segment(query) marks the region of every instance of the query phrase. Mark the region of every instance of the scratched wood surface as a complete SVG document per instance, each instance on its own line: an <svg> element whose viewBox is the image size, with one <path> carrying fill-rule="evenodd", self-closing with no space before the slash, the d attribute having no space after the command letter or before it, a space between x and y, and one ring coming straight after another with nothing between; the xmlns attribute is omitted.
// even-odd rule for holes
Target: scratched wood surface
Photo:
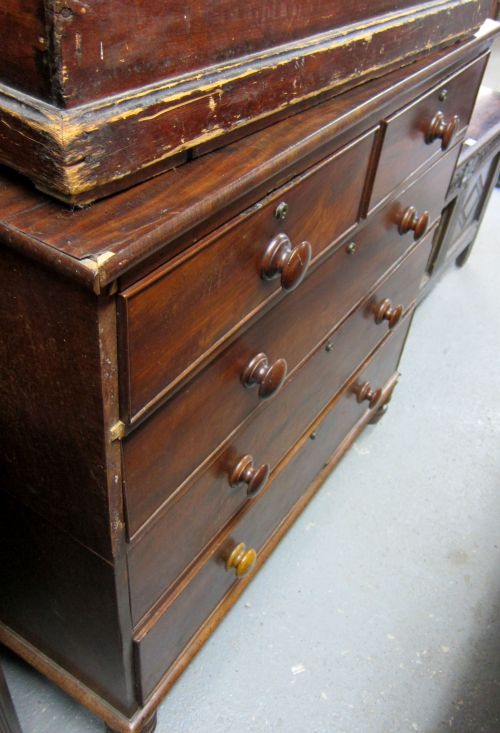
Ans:
<svg viewBox="0 0 500 733"><path fill-rule="evenodd" d="M49 64L49 50L47 20L44 0L3 0L0 4L0 81L48 101L53 101L52 86Z"/></svg>
<svg viewBox="0 0 500 733"><path fill-rule="evenodd" d="M426 133L434 116L438 111L442 113L444 121L448 125L456 115L458 119L457 129L451 139L451 145L463 135L471 115L480 82L488 59L487 55L480 57L467 67L441 85L437 86L428 94L421 97L403 111L392 116L385 122L384 145L377 174L374 181L370 207L376 206L411 171L418 170L436 156L442 154L442 142L439 138L422 146L422 138Z"/></svg>
<svg viewBox="0 0 500 733"><path fill-rule="evenodd" d="M126 412L133 418L195 360L200 358L240 322L259 310L282 291L281 279L264 280L260 275L265 250L274 237L286 235L292 248L305 241L309 242L314 260L357 222L375 134L372 130L299 178L293 185L279 189L248 212L233 220L215 234L190 250L190 256L174 260L165 271L161 268L136 286L125 290L120 296L119 303L123 335L127 352L124 382L131 386L123 392L129 399ZM274 213L283 197L289 208L285 221L278 220ZM175 355L169 345L173 340L176 344Z"/></svg>
<svg viewBox="0 0 500 733"><path fill-rule="evenodd" d="M0 397L3 407L0 418L0 471L3 483L12 495L74 536L94 551L107 558L112 557L105 446L105 419L101 396L99 326L97 302L91 294L22 258L16 253L3 247L0 260L0 318L2 325L0 344ZM83 353L87 369L82 371L74 367ZM53 450L55 442L60 450ZM51 293L50 301L45 295Z"/></svg>
<svg viewBox="0 0 500 733"><path fill-rule="evenodd" d="M276 126L270 126L245 138L115 196L103 200L81 210L68 209L26 184L21 177L0 168L0 237L4 243L97 291L128 272L129 283L136 280L142 267L146 272L198 240L297 173L321 159L400 108L488 48L499 26L494 23L472 39L455 45L450 51L438 50L412 65L360 86L325 103L279 123L279 135Z"/></svg>
<svg viewBox="0 0 500 733"><path fill-rule="evenodd" d="M377 15L396 13L419 4L418 0L360 0L356 2L319 0L221 0L215 3L210 0L151 0L147 3L125 0L113 3L103 0L3 0L0 9L0 80L61 107L70 107L216 64L233 63L237 58L355 23L364 25Z"/></svg>
<svg viewBox="0 0 500 733"><path fill-rule="evenodd" d="M253 542L264 558L319 484L313 479L337 446L337 460L366 422L380 411L390 395L412 309L370 357L387 325L372 322L368 337L358 304L373 293L378 299L396 298L406 307L420 281L429 239L414 249L418 256L395 276L402 287L377 286L414 243L414 233L398 234L402 211L411 206L437 220L460 145L425 163L426 170L412 171L384 205L364 218L381 148L380 123L487 50L497 27L490 27L473 39L428 55L426 60L353 90L203 156L177 169L82 211L73 211L37 192L17 175L3 175L0 184L1 331L0 386L3 425L0 458L9 487L0 491L0 537L9 588L0 598L0 638L97 714L117 733L151 733L154 712L164 694L243 589L223 567L236 542ZM375 129L376 140L352 165L366 172L366 186L357 186L360 217L346 239L322 246L311 266L310 278L331 277L312 292L306 278L297 292L280 296L217 336L221 345L202 353L203 341L187 360L193 367L138 426L119 421L119 389L118 294L144 278L148 282L172 269L174 255L186 260L229 225L239 222L284 186L312 176L315 166ZM270 404L247 415L246 406L228 420L226 408L212 409L224 396L220 381L207 382L206 371L258 325L269 340L274 329L297 335L289 382ZM226 526L194 489L207 479L210 492L218 488L204 472L232 442L243 438L237 451L270 452L265 457L274 468L268 489L228 513ZM149 535L172 510L175 489L185 478L186 525L196 511L200 535L181 548L170 529ZM158 467L160 480L140 513L144 524L128 538L123 506L134 493L151 489L142 478ZM305 227L309 214L333 224L332 209L343 199L311 194L303 198ZM207 408L219 419L221 432L194 450L197 425ZM336 256L355 234L360 270L347 277ZM129 585L128 560L146 537L162 546L154 559L146 550ZM192 298L184 306L198 314L195 280L205 275L191 266L183 281ZM333 372L321 338L339 319ZM235 292L228 289L212 302L212 317L232 307ZM365 380L380 400L370 411L358 391ZM163 579L156 571L163 557L180 552L176 564ZM121 453L143 432L146 448L124 457ZM25 128L14 153L20 157L33 142ZM122 465L139 480L124 493ZM159 420L176 403L181 413L168 424ZM138 628L132 628L130 589L137 619L144 612ZM182 345L178 336L167 343L172 353ZM50 145L39 151L49 168ZM309 440L323 416L325 430ZM177 534L180 521L170 516L170 527ZM163 316L174 319L177 300ZM183 463L187 446L195 465ZM139 325L148 330L147 308ZM54 106L37 107L50 117ZM309 306L310 315L302 320L301 308ZM329 305L329 296L339 298L338 307ZM353 268L358 260L343 250ZM178 425L178 442L168 440ZM322 201L320 212L308 204ZM328 324L320 313L328 308ZM174 480L161 483L168 472Z"/></svg>
<svg viewBox="0 0 500 733"><path fill-rule="evenodd" d="M222 3L194 2L147 3L68 0L47 0L36 12L45 11L44 36L34 21L27 27L24 51L17 60L18 73L5 72L4 80L12 86L26 68L26 89L0 84L0 161L29 176L39 188L69 203L88 203L180 164L187 150L222 140L229 133L245 134L249 125L267 125L270 115L289 115L321 95L332 95L414 60L418 55L471 34L488 15L491 0L436 0L424 4L406 1L394 2L387 0L330 3L323 0L266 2L226 0ZM10 14L23 39L22 22L31 17L20 1L8 0L0 40L8 33ZM49 48L36 54L36 44ZM24 93L44 95L43 101Z"/></svg>
<svg viewBox="0 0 500 733"><path fill-rule="evenodd" d="M373 15L400 10L418 4L415 0L361 0L355 3L345 1L333 3L326 0L249 0L243 4L240 0L188 0L150 0L146 4L128 0L111 3L107 0L68 0L63 3L52 0L4 0L0 14L4 22L0 27L0 40L5 42L0 69L2 77L21 89L68 107L217 63L232 62L236 58L307 36L328 31L339 26L368 19ZM46 89L47 79L57 89L50 94ZM49 79L48 68L50 62L54 68L54 77ZM53 28L46 31L47 20L52 20ZM51 31L54 39L50 48L48 42Z"/></svg>

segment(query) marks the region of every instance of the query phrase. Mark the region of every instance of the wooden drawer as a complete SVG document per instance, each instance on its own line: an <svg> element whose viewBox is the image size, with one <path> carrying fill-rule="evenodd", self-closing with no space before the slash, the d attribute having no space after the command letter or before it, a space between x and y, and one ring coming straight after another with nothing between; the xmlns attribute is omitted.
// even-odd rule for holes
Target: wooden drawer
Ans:
<svg viewBox="0 0 500 733"><path fill-rule="evenodd" d="M442 154L443 150L462 137L469 121L487 60L489 54L484 54L453 76L446 78L436 87L387 119L382 129L384 136L369 207L372 209L401 182L425 164ZM437 113L442 113L444 125L440 133L437 125L431 128L431 124ZM431 129L444 136L432 139ZM456 125L452 124L455 115L459 117ZM454 128L455 132L449 137Z"/></svg>
<svg viewBox="0 0 500 733"><path fill-rule="evenodd" d="M318 267L297 290L284 299L231 345L192 381L176 394L155 414L130 434L123 442L123 471L129 534L133 535L140 527L243 420L258 404L258 389L244 390L239 378L249 360L260 352L265 352L272 361L285 357L291 370L296 366L408 249L414 242L413 230L401 236L397 227L402 212L412 205L422 212L427 209L432 224L440 215L446 189L459 151L455 147L396 200L378 212L354 238L356 250L352 256L342 247Z"/></svg>
<svg viewBox="0 0 500 733"><path fill-rule="evenodd" d="M125 377L122 384L124 420L131 419L164 394L173 383L184 376L192 364L198 362L224 338L256 313L265 303L282 289L280 276L268 281L261 276L264 254L276 236L287 236L293 247L293 257L287 267L288 281L306 260L305 253L296 249L305 241L310 242L314 258L357 223L362 193L375 132L370 132L292 181L199 244L150 276L124 291L120 297L122 348L121 358ZM287 204L286 219L279 219L276 214L277 206L283 201ZM283 251L287 244L283 238Z"/></svg>
<svg viewBox="0 0 500 733"><path fill-rule="evenodd" d="M135 639L135 649L141 698L145 701L162 677L186 646L195 633L217 607L236 581L234 574L225 571L226 558L236 544L240 542L259 550L285 518L336 448L367 411L366 403L359 404L352 389L367 381L378 387L388 383L397 366L410 321L407 317L339 396L318 427L314 426L315 441L307 440L301 449L275 478L258 500L244 509L207 553L204 559L179 586L166 609L160 609L139 632Z"/></svg>
<svg viewBox="0 0 500 733"><path fill-rule="evenodd" d="M182 489L129 551L129 572L133 620L137 622L172 584L230 518L250 499L246 486L230 487L229 476L242 454L251 453L260 464L266 463L273 469L358 366L386 334L388 326L376 321L375 312L389 298L395 310L399 304L406 310L414 300L430 253L432 237L430 233L405 259L391 277L382 282L375 290L288 381L276 402L265 407L232 438L210 466ZM175 538L175 553L173 551L171 538Z"/></svg>

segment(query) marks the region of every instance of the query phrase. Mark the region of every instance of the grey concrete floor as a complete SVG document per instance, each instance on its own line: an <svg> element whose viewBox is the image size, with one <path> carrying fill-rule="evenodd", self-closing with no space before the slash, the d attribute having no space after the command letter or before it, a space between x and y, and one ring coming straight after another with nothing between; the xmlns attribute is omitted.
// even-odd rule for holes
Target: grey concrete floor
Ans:
<svg viewBox="0 0 500 733"><path fill-rule="evenodd" d="M162 704L159 715L159 733L263 733L267 730L306 733L500 733L500 192L495 190L473 254L465 268L451 270L418 310L401 365L402 379L384 421L364 432ZM8 652L3 654L6 672L25 733L92 733L103 730L101 723ZM498 64L487 81L493 87L499 82Z"/></svg>

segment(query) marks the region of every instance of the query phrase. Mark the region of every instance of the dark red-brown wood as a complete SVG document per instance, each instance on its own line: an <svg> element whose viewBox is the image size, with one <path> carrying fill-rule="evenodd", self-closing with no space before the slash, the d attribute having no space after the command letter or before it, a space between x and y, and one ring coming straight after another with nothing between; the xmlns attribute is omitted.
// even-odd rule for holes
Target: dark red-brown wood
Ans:
<svg viewBox="0 0 500 733"><path fill-rule="evenodd" d="M488 58L483 56L474 61L463 70L449 78L441 81L439 85L425 95L388 118L383 125L383 143L369 207L374 207L410 174L441 154L454 142L464 135ZM440 134L445 136L446 146L438 135L439 124L435 117L438 112L442 113L446 130ZM450 126L456 116L457 122Z"/></svg>
<svg viewBox="0 0 500 733"><path fill-rule="evenodd" d="M2 560L2 591L0 595L0 614L1 624L13 629L41 650L64 669L68 675L73 675L125 715L132 715L138 706L134 695L132 669L123 662L130 652L130 627L127 635L126 599L123 588L117 590L117 581L124 568L115 567L84 547L67 533L58 529L44 517L33 512L0 490L0 556Z"/></svg>
<svg viewBox="0 0 500 733"><path fill-rule="evenodd" d="M10 173L0 176L0 247L2 356L0 378L4 417L0 455L7 483L0 493L1 548L8 588L0 597L0 639L120 733L142 733L153 725L158 702L248 582L232 580L256 564L251 541L265 558L326 474L320 469L333 449L335 462L366 423L384 415L408 321L397 323L421 280L433 231L423 234L439 217L458 150L445 117L436 119L432 133L440 150L449 139L449 151L406 172L403 183L371 213L367 205L381 147L380 123L486 52L496 29L490 26L469 40L307 110L208 153L215 140L202 142L187 165L83 211L70 212ZM182 261L188 263L177 303L171 299L162 317L178 324L176 308L186 309L186 340L174 337L153 368L160 386L153 388L151 410L127 411L126 374L121 381L122 406L118 397L119 373L128 355L118 361L118 294L160 279ZM267 275L271 296L237 304L245 281L220 283L217 266L208 272L217 294L202 314L208 324L222 318L205 343L197 330L204 269L195 266L206 245L227 234L220 261L242 246L228 232L253 233L243 225L274 199L274 217L254 271L261 288ZM323 191L332 181L323 177L304 195L316 167L326 169L328 157L365 136L366 151L353 157L333 195ZM11 154L27 160L36 148L49 178L52 174L45 115L52 114L47 104L32 137L17 118L22 133ZM362 368L336 402L325 441L317 428L335 393L386 335L379 368ZM291 482L275 493L279 477L305 444L322 447L294 469ZM47 0L44 27L49 36L58 24L73 20L63 5ZM177 358L181 360L166 382L163 359ZM356 212L332 234L328 227L339 222L351 203ZM148 438L130 462L127 450L142 435ZM26 58L27 85L40 82ZM136 329L149 329L148 309L144 308ZM315 252L310 228L326 235ZM131 602L136 616L136 658L132 654L133 628ZM138 482L124 491L124 469ZM130 537L123 509L126 501L134 531ZM109 145L108 169L120 164ZM37 111L28 97L22 114ZM169 124L168 115L159 114L154 124ZM186 346L191 336L198 343L191 353ZM261 262L273 239L269 262ZM50 68L51 83L57 82L57 70ZM226 500L232 492L239 498L234 505ZM287 228L297 216L292 237ZM122 151L132 150L123 136Z"/></svg>
<svg viewBox="0 0 500 733"><path fill-rule="evenodd" d="M488 48L496 31L495 27L479 32L476 37L445 51L437 51L410 66L363 85L326 103L281 122L279 127L271 126L232 145L212 153L122 194L102 201L85 210L68 210L28 186L18 184L19 178L4 170L0 176L0 237L5 244L94 290L102 289L131 270L126 284L138 280L140 263L144 261L144 270L149 271L230 219L277 187L336 150L405 105ZM4 214L3 199L9 202Z"/></svg>
<svg viewBox="0 0 500 733"><path fill-rule="evenodd" d="M253 227L247 236L238 237L240 229L236 228L223 236L211 238L200 251L194 250L192 259L181 258L169 267L124 294L122 304L122 352L128 361L123 366L127 378L123 383L124 405L125 414L137 414L156 403L200 361L217 348L263 306L268 307L272 298L284 295L275 287L271 293L269 285L259 277L259 262L263 247L254 246ZM366 236L386 247L393 241L394 251L398 251L400 235L398 229L405 210L411 205L428 212L427 221L432 224L440 214L446 189L459 151L456 146L444 159L443 164L435 166L368 223L371 230ZM346 217L352 218L354 207L341 215L343 225L330 221L330 209L324 209L326 216L311 221L307 218L309 199L297 201L296 215L285 226L300 241L309 229L317 234L310 239L317 245L316 256L329 244L328 232L337 225L339 230L345 227ZM187 304L188 292L184 283L188 272L197 272L196 306L189 308ZM274 223L273 211L274 203L284 197L278 196L266 207L257 209L261 226L283 226ZM231 257L219 255L223 246L231 248ZM413 232L404 238L406 248ZM212 271L207 274L207 258Z"/></svg>
<svg viewBox="0 0 500 733"><path fill-rule="evenodd" d="M160 395L200 356L213 349L217 342L283 289L288 291L292 283L278 277L271 279L263 271L269 271L269 244L285 234L295 247L310 241L314 258L356 224L374 136L371 132L341 151L253 207L195 248L120 295L123 342L124 393L129 401L122 404L132 418ZM308 258L298 254L299 265L286 270L296 287L307 270ZM286 202L288 209L283 220L277 212L280 202Z"/></svg>
<svg viewBox="0 0 500 733"><path fill-rule="evenodd" d="M99 305L90 293L82 288L74 288L70 283L3 247L0 259L0 317L2 336L0 340L0 435L0 469L3 489L106 558L112 557L113 545L106 465L104 392L99 335Z"/></svg>
<svg viewBox="0 0 500 733"><path fill-rule="evenodd" d="M244 131L253 123L263 124L266 116L288 114L315 101L317 95L332 95L409 62L431 49L471 36L490 12L490 0L432 0L423 4L414 0L360 2L319 0L274 2L252 0L243 6L234 0L215 4L201 1L138 4L129 0L111 4L102 0L66 0L31 0L26 7L22 0L8 0L0 27L0 40L7 46L4 80L15 86L0 85L0 161L31 177L37 186L70 203L88 203L179 164L188 149L223 138L228 132ZM49 98L42 101L23 92L23 88ZM11 42L13 30L18 32L18 47ZM17 61L18 71L10 70Z"/></svg>
<svg viewBox="0 0 500 733"><path fill-rule="evenodd" d="M232 344L191 383L175 395L155 416L133 432L124 442L124 474L129 531L133 534L171 493L195 470L259 403L258 392L244 390L239 379L249 359L263 350L277 358L285 358L291 371L316 345L356 304L413 243L412 235L400 236L397 229L397 218L393 218L397 203L378 213L354 238L356 249L353 255L347 242L325 261L320 264L297 291L287 296ZM404 194L402 200L426 201L431 209L433 221L438 218L444 198L436 193L446 187L458 151L450 151L449 155ZM143 462L145 453L149 458L146 471ZM283 327L286 322L291 324L292 339L289 328Z"/></svg>
<svg viewBox="0 0 500 733"><path fill-rule="evenodd" d="M257 461L275 467L291 445L297 441L314 419L388 331L387 327L376 323L374 306L382 296L391 297L409 307L417 295L421 277L430 254L431 238L427 237L404 261L390 278L382 283L333 334L326 339L300 369L292 374L276 401L268 403L228 441L213 462L199 476L176 495L159 518L130 550L129 558L133 621L137 621L171 584L188 563L194 559L208 542L249 498L245 486L231 487L231 473L239 458L245 452L251 453ZM175 553L165 551L168 537L177 537ZM164 473L170 451L165 451L160 458ZM160 468L151 461L151 466L157 476L161 476ZM155 444L153 435L149 443Z"/></svg>
<svg viewBox="0 0 500 733"><path fill-rule="evenodd" d="M51 102L55 101L53 96L49 61L48 22L45 0L2 0L0 7L0 82Z"/></svg>
<svg viewBox="0 0 500 733"><path fill-rule="evenodd" d="M216 607L235 582L234 576L226 571L224 566L229 552L238 543L243 541L249 547L260 548L291 509L336 446L363 415L368 407L357 402L353 387L360 380L368 380L381 387L387 383L397 366L409 323L408 317L356 377L336 401L324 424L319 427L320 440L311 441L283 473L279 473L257 502L238 515L190 578L169 603L168 609L162 609L136 637L136 652L139 668L142 701L144 701L204 620Z"/></svg>
<svg viewBox="0 0 500 733"><path fill-rule="evenodd" d="M69 107L218 63L232 62L239 57L318 33L417 5L416 0L378 0L353 3L339 2L333 6L324 0L308 0L299 4L296 0L287 0L281 5L252 0L243 5L233 0L223 0L215 7L207 0L192 0L188 2L153 0L144 5L125 0L111 5L103 0L89 0L83 5L73 0L61 4L50 0L3 0L0 12L0 40L3 52L0 64L0 77L3 82L62 106Z"/></svg>
<svg viewBox="0 0 500 733"><path fill-rule="evenodd" d="M262 400L269 399L277 393L283 384L287 374L287 362L281 358L277 359L271 364L267 355L261 352L252 357L241 372L240 379L241 384L246 388L251 388L258 385L258 397Z"/></svg>
<svg viewBox="0 0 500 733"><path fill-rule="evenodd" d="M428 269L428 277L421 292L421 298L434 286L449 264L455 262L459 266L465 264L471 252L492 191L498 183L500 168L500 93L482 86L478 97L449 192L447 204L436 239L432 257Z"/></svg>

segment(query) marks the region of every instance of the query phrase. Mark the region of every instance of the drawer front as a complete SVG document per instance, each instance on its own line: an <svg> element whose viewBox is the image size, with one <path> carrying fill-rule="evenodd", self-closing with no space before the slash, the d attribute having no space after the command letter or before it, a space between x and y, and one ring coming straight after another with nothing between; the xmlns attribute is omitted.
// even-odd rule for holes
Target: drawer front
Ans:
<svg viewBox="0 0 500 733"><path fill-rule="evenodd" d="M136 624L140 619L241 507L250 499L246 486L230 487L229 476L243 454L251 454L259 466L266 463L273 469L360 364L386 334L392 306L392 313L406 309L414 301L431 249L432 238L430 233L408 256L391 276L380 284L375 290L337 330L290 379L275 403L266 406L232 438L210 466L182 489L129 551L129 573L133 619ZM377 318L381 307L387 306L384 319ZM172 546L170 538L175 538L175 552Z"/></svg>
<svg viewBox="0 0 500 733"><path fill-rule="evenodd" d="M307 259L305 251L297 249L305 240L311 244L313 258L357 223L374 133L370 132L276 192L225 227L223 232L215 234L149 277L124 291L119 298L122 324L122 360L125 373L123 388L125 396L124 419L132 418L145 407L167 391L170 386L239 324L250 317L269 299L282 290L281 281L289 288ZM277 268L275 278L267 280L262 277L262 269L265 263L270 274L274 266L264 256L273 240L278 251L274 265L282 254L283 277ZM292 244L292 258L285 259L288 241ZM277 208L282 202L287 204L277 214Z"/></svg>
<svg viewBox="0 0 500 733"><path fill-rule="evenodd" d="M374 207L400 183L419 168L433 159L443 154L443 150L462 137L470 118L488 56L483 55L453 76L446 79L429 92L387 119L383 128L384 137L371 197L370 208ZM439 124L438 118L431 128L431 124L437 113L442 113L443 126ZM455 114L459 118L457 125L452 124ZM440 134L444 137L433 137Z"/></svg>
<svg viewBox="0 0 500 733"><path fill-rule="evenodd" d="M133 534L218 446L258 404L258 389L246 390L241 386L240 377L246 365L258 352L265 352L271 361L285 357L291 371L339 321L407 250L414 242L413 230L402 236L397 229L401 214L411 205L421 212L428 211L430 222L438 219L458 152L456 147L397 199L371 218L364 229L355 236L356 251L352 256L343 248L321 264L297 290L284 299L223 352L202 372L175 395L145 423L134 430L123 443L124 478L129 534Z"/></svg>
<svg viewBox="0 0 500 733"><path fill-rule="evenodd" d="M382 346L335 402L333 407L315 430L315 441L306 441L303 447L277 476L264 494L236 519L207 554L204 562L178 590L165 611L159 613L137 634L135 648L141 694L144 702L196 632L236 582L234 575L224 569L228 555L237 543L244 542L247 546L259 550L280 524L343 439L365 414L367 407L357 401L353 387L368 381L376 387L386 384L396 369L409 324L408 316Z"/></svg>

